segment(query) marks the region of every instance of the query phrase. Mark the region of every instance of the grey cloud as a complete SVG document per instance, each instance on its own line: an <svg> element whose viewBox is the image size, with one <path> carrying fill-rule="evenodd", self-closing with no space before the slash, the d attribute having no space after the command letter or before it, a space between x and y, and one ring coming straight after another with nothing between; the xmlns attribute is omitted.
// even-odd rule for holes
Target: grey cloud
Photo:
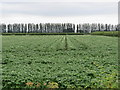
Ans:
<svg viewBox="0 0 120 90"><path fill-rule="evenodd" d="M46 16L73 16L90 15L95 15L102 14L100 15L109 14L117 14L117 3L113 2L77 2L79 3L63 2L59 3L55 2L50 2L42 3L44 2L36 3L26 3L28 2L21 3L17 3L19 2L13 3L14 2L10 3L3 3L2 12L3 16L5 14L27 14L31 15Z"/></svg>

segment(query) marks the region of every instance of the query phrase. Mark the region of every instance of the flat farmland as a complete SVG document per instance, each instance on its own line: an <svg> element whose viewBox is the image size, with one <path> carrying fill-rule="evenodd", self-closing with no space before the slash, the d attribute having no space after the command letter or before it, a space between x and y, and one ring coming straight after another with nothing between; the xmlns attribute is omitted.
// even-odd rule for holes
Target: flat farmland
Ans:
<svg viewBox="0 0 120 90"><path fill-rule="evenodd" d="M83 35L34 35L32 36L28 35L18 36L12 35L10 36L2 36L2 75L3 88L57 88L117 88L118 86L118 38L116 37L101 36Z"/></svg>

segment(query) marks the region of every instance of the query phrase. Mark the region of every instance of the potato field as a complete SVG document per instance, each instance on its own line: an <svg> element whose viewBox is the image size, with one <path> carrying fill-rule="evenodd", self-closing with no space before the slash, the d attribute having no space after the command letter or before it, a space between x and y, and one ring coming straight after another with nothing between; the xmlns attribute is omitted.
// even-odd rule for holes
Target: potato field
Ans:
<svg viewBox="0 0 120 90"><path fill-rule="evenodd" d="M32 35L27 35L19 36L13 35L9 36L2 36L2 78L3 88L42 88L40 89L49 88L102 88L118 88L118 38L116 37L103 36L91 35L36 35L30 36Z"/></svg>

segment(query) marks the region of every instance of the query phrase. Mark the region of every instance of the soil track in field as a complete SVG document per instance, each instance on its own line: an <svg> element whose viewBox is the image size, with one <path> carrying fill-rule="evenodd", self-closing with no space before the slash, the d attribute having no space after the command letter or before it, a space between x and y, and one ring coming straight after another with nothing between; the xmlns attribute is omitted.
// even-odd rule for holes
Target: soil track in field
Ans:
<svg viewBox="0 0 120 90"><path fill-rule="evenodd" d="M68 45L67 40L67 36L65 36L65 50L68 50Z"/></svg>

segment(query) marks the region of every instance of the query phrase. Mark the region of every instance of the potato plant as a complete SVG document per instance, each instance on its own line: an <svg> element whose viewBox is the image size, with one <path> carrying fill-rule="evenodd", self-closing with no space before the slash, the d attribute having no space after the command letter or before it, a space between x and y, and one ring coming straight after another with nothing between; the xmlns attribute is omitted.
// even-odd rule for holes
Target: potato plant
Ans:
<svg viewBox="0 0 120 90"><path fill-rule="evenodd" d="M116 37L99 36L83 35L50 35L49 36L45 35L39 36L41 35L37 35L31 36L27 35L25 36L2 36L2 76L3 88L43 88L41 89L48 88L118 88L118 38Z"/></svg>

